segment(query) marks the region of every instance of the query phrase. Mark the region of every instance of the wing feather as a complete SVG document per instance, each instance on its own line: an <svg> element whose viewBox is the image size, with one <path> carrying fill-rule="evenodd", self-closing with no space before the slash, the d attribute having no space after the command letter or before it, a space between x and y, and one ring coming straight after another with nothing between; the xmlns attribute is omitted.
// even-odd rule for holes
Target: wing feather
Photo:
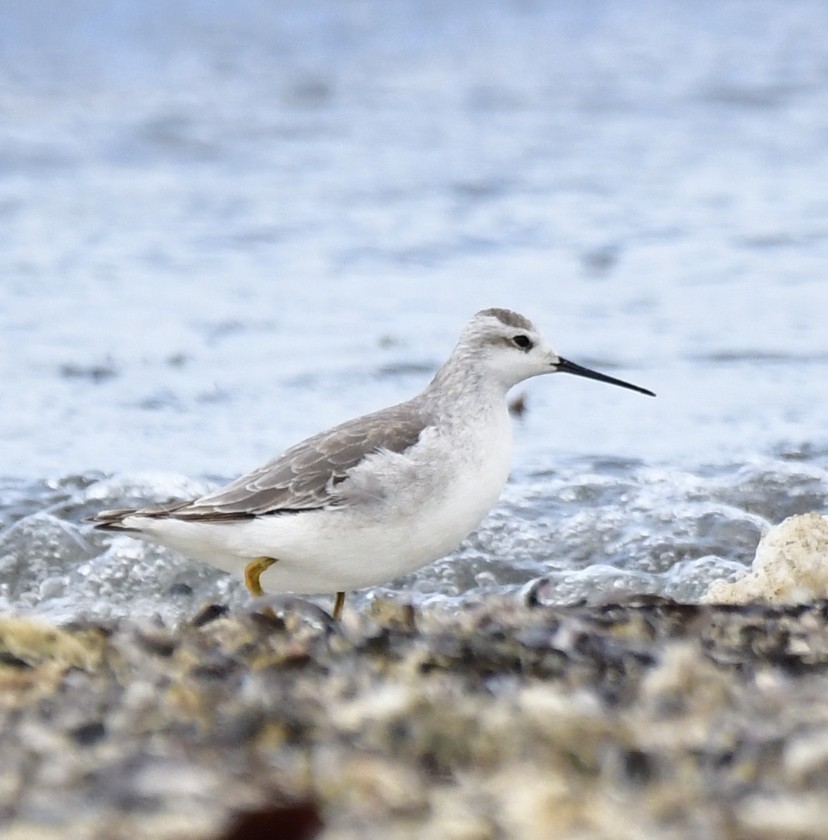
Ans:
<svg viewBox="0 0 828 840"><path fill-rule="evenodd" d="M429 418L418 412L408 402L347 422L295 445L273 460L216 491L190 503L158 514L186 520L214 521L229 520L267 514L335 507L343 504L343 497L337 493L337 487L344 483L350 471L368 455L383 450L402 453L417 443L423 430L429 425Z"/></svg>

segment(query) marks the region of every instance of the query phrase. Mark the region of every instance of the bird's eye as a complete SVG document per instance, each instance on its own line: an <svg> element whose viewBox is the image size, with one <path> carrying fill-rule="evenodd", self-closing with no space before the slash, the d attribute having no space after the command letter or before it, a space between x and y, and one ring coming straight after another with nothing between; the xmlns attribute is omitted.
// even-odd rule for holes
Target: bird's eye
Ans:
<svg viewBox="0 0 828 840"><path fill-rule="evenodd" d="M527 350L531 349L533 345L531 339L527 335L523 334L519 334L514 336L512 340L515 345L523 350Z"/></svg>

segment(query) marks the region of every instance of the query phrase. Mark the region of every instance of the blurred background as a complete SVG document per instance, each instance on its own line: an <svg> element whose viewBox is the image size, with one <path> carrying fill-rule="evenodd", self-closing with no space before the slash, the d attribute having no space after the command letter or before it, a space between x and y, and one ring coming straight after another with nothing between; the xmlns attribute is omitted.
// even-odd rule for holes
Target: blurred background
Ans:
<svg viewBox="0 0 828 840"><path fill-rule="evenodd" d="M76 524L83 513L105 506L197 493L246 470L332 423L411 396L427 382L474 311L491 305L517 309L535 321L564 356L657 391L657 400L571 377L542 378L520 386L528 410L516 423L515 470L501 506L453 557L405 580L405 596L424 601L523 591L540 577L551 601L649 591L693 600L713 578L734 574L750 560L763 526L797 511L824 510L828 489L828 402L825 398L828 329L828 6L820 2L544 2L528 0L174 0L4 0L0 11L0 604L64 616L83 611L186 610L198 599L243 597L235 582L132 540L103 541Z"/></svg>

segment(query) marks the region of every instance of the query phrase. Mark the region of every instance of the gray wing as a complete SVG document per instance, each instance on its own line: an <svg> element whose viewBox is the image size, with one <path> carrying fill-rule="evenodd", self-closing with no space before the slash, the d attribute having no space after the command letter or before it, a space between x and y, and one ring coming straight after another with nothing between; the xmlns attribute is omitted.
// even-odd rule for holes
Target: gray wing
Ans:
<svg viewBox="0 0 828 840"><path fill-rule="evenodd" d="M349 421L297 444L269 463L237 479L223 488L183 506L156 515L204 521L232 520L258 515L335 507L343 502L335 490L347 477L348 473L368 455L383 450L401 453L413 446L429 423L428 418L415 410L411 403L406 403Z"/></svg>

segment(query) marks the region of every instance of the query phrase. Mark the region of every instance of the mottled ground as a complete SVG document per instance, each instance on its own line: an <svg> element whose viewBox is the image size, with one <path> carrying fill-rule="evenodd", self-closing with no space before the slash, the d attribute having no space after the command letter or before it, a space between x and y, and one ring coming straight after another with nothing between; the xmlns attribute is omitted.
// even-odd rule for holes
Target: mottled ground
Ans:
<svg viewBox="0 0 828 840"><path fill-rule="evenodd" d="M16 617L0 618L0 831L6 840L65 838L188 838L321 837L339 840L363 838L636 838L823 838L828 824L828 601L804 607L691 606L643 598L620 606L553 608L499 601L452 614L379 604L370 616L349 611L338 628L314 607L290 604L275 616L207 608L186 625L172 629L147 620L57 628Z"/></svg>

